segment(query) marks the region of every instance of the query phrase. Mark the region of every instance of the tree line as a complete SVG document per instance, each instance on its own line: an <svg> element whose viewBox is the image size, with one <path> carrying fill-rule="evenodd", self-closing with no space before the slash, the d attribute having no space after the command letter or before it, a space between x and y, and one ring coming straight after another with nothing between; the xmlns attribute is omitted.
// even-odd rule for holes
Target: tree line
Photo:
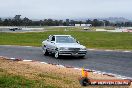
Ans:
<svg viewBox="0 0 132 88"><path fill-rule="evenodd" d="M121 26L125 27L132 26L132 22L124 22L116 23L112 23L106 20L101 21L97 19L91 20L89 20L89 19L84 22L85 21L78 21L66 19L65 21L63 20L59 20L47 19L36 21L34 21L25 17L26 18L20 19L6 19L2 20L0 17L0 26L75 26L75 24L92 24L92 26L112 26L123 27Z"/></svg>

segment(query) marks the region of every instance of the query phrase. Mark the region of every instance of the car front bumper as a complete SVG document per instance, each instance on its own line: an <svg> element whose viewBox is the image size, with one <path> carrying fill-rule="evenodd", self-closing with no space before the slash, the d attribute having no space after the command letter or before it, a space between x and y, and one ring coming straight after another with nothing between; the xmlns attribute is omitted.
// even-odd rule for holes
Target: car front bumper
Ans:
<svg viewBox="0 0 132 88"><path fill-rule="evenodd" d="M88 51L59 51L59 55L68 56L85 56L87 52Z"/></svg>

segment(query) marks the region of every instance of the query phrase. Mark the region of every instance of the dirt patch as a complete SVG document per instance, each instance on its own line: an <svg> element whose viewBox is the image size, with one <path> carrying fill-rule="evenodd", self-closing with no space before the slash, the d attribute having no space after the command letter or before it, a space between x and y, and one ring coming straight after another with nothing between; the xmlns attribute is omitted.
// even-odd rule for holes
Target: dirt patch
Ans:
<svg viewBox="0 0 132 88"><path fill-rule="evenodd" d="M46 64L42 64L38 62L27 62L19 61L5 60L5 58L0 58L0 72L5 71L10 74L16 75L20 75L25 77L29 79L36 80L41 80L45 81L46 84L51 84L57 86L55 87L64 88L79 88L81 87L79 83L78 78L81 77L81 71L70 68L64 68L53 65ZM104 75L94 74L91 72L89 72L89 74L90 78L95 79L93 78L100 79L116 79L115 77L111 77ZM102 86L90 86L87 88L132 88L132 86Z"/></svg>

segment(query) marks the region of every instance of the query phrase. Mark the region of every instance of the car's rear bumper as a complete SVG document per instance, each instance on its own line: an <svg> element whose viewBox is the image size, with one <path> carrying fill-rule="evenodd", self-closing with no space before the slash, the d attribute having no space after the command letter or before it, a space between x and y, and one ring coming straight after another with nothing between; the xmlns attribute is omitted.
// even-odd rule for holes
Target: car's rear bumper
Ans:
<svg viewBox="0 0 132 88"><path fill-rule="evenodd" d="M85 56L87 52L88 51L59 51L59 55L68 56Z"/></svg>

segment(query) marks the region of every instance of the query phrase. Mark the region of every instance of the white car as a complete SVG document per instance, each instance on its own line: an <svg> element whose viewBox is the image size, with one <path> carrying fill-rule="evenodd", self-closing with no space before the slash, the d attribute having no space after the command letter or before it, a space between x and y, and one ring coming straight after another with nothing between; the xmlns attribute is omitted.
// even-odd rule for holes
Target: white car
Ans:
<svg viewBox="0 0 132 88"><path fill-rule="evenodd" d="M50 35L48 39L42 42L42 47L44 55L49 55L49 53L54 54L55 56L55 58L59 58L61 56L75 56L82 57L82 58L86 55L87 51L86 47L82 45L78 44L80 43L78 42L70 35Z"/></svg>

